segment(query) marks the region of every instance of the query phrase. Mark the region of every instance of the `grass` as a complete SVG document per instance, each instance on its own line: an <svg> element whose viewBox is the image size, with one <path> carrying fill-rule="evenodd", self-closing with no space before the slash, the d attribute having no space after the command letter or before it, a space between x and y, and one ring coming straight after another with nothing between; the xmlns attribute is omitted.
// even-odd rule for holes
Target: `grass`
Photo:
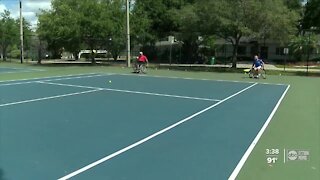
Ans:
<svg viewBox="0 0 320 180"><path fill-rule="evenodd" d="M279 75L278 71L268 71L268 75L267 79L261 79L257 80L248 78L242 70L222 69L218 69L219 72L211 72L212 70L205 72L199 69L178 69L170 70L153 67L148 70L148 75L186 77L204 79L234 80L237 81L254 81L271 83L290 84L291 86L287 94L265 132L246 162L239 175L237 180L281 180L285 179L296 180L313 180L320 179L320 77L295 76L297 73ZM0 62L0 67L38 68L46 71L1 74L0 80L27 79L41 77L56 76L87 73L131 73L132 68L105 66L50 66ZM283 149L301 149L310 150L310 161L291 162L283 163ZM269 165L266 161L266 157L265 150L271 148L275 148L280 150L279 158L275 164Z"/></svg>
<svg viewBox="0 0 320 180"><path fill-rule="evenodd" d="M320 133L320 92L320 78L302 77L289 77L281 78L283 83L290 84L291 86L287 95L264 134L239 175L238 180L252 180L256 179L263 180L267 180L271 179L276 180L286 179L295 180L305 179L311 180L320 179L320 145L319 141ZM309 161L293 162L283 163L283 149L302 149L309 150L311 154ZM279 160L274 165L267 165L265 150L271 148L276 148L280 150Z"/></svg>

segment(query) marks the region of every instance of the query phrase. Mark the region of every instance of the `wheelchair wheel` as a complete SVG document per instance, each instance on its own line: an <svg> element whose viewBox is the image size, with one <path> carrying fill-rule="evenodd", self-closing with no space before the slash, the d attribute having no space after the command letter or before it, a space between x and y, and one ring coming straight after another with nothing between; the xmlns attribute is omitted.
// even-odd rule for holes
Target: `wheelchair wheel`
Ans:
<svg viewBox="0 0 320 180"><path fill-rule="evenodd" d="M147 68L145 64L142 64L140 67L140 72L142 73L146 73L147 72Z"/></svg>
<svg viewBox="0 0 320 180"><path fill-rule="evenodd" d="M266 73L265 69L262 69L260 73L260 76L264 79L266 79Z"/></svg>
<svg viewBox="0 0 320 180"><path fill-rule="evenodd" d="M138 66L139 65L135 64L131 67L133 68L133 73L138 73Z"/></svg>
<svg viewBox="0 0 320 180"><path fill-rule="evenodd" d="M248 72L248 74L249 78L253 78L254 76L252 69Z"/></svg>

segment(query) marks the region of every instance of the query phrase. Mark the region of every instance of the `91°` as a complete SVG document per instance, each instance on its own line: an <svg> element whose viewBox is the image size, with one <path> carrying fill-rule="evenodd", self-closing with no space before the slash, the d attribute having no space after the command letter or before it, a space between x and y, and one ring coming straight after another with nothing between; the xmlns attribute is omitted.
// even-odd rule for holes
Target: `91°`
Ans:
<svg viewBox="0 0 320 180"><path fill-rule="evenodd" d="M268 164L272 164L277 163L275 162L279 159L276 157L267 157L267 162Z"/></svg>

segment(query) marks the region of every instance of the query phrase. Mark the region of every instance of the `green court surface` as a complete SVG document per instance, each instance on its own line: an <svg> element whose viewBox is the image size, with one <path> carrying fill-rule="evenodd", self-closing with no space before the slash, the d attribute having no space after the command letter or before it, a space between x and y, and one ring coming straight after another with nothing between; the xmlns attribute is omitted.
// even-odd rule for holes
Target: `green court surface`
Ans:
<svg viewBox="0 0 320 180"><path fill-rule="evenodd" d="M305 179L315 180L320 178L320 142L320 110L319 78L280 76L269 76L264 80L249 79L243 74L186 72L162 70L149 70L147 75L134 75L126 68L100 67L40 67L45 71L5 73L1 76L0 89L0 180L15 179L127 179L142 180L146 179L217 180L223 179L252 180L285 179L296 180ZM306 161L289 161L288 150L304 150L310 153ZM18 68L34 68L27 65L19 65ZM269 157L275 157L274 162L267 163ZM279 153L266 154L269 149Z"/></svg>

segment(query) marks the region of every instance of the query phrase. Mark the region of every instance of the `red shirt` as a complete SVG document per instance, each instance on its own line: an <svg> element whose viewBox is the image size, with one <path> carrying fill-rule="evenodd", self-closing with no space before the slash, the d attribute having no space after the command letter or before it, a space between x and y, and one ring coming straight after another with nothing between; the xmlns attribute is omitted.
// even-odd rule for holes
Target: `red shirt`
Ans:
<svg viewBox="0 0 320 180"><path fill-rule="evenodd" d="M138 57L138 61L143 62L147 62L148 59L147 58L145 55L139 55Z"/></svg>

